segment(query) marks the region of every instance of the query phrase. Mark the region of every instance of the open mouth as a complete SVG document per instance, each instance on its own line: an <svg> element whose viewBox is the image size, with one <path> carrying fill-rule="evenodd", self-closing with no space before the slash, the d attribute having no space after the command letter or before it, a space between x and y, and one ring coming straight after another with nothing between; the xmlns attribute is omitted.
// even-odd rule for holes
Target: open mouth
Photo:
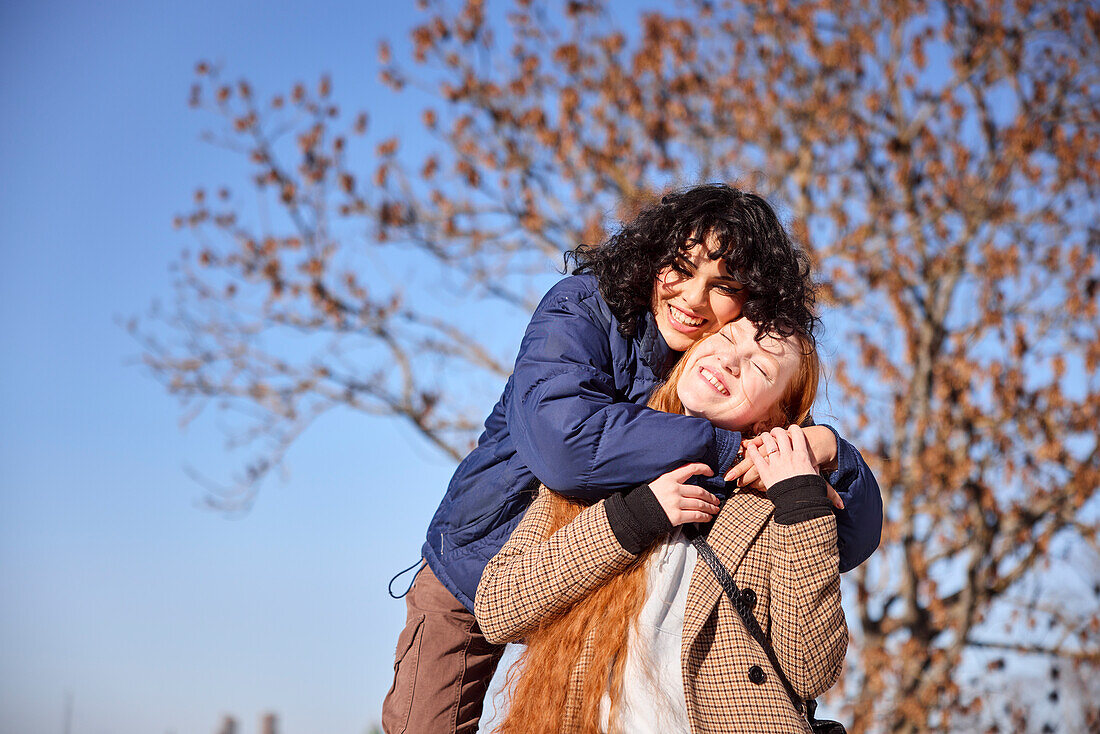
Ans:
<svg viewBox="0 0 1100 734"><path fill-rule="evenodd" d="M716 374L705 367L700 367L698 371L701 378L714 388L716 392L724 396L730 396L730 392L723 381Z"/></svg>
<svg viewBox="0 0 1100 734"><path fill-rule="evenodd" d="M706 324L707 319L694 316L670 304L669 305L669 319L672 325L682 332L692 332L698 330Z"/></svg>

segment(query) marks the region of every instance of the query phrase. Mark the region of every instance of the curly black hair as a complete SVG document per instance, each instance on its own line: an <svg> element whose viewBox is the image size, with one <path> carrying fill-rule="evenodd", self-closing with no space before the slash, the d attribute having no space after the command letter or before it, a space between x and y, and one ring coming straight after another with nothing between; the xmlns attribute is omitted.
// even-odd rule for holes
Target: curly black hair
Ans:
<svg viewBox="0 0 1100 734"><path fill-rule="evenodd" d="M574 274L591 273L597 277L601 293L619 322L622 335L632 337L651 306L658 272L682 257L693 245L714 236L717 248L710 255L711 259L724 258L731 275L745 287L743 313L757 328L757 340L768 334L783 337L799 334L813 344L818 320L814 312L816 296L807 255L792 242L772 207L760 196L722 184L708 184L668 193L656 204L643 209L599 246L581 244L565 256L575 263Z"/></svg>

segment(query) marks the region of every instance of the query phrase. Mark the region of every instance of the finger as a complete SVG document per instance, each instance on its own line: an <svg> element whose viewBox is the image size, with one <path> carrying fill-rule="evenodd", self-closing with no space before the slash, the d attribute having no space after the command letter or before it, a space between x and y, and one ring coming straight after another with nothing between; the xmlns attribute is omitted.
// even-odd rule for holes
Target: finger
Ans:
<svg viewBox="0 0 1100 734"><path fill-rule="evenodd" d="M763 480L759 475L747 485L746 489L749 489L761 492L766 492L767 488Z"/></svg>
<svg viewBox="0 0 1100 734"><path fill-rule="evenodd" d="M688 497L705 501L717 507L718 503L718 499L711 493L700 487L693 485L684 485L681 495L684 497Z"/></svg>
<svg viewBox="0 0 1100 734"><path fill-rule="evenodd" d="M713 476L713 471L708 465L697 462L682 466L668 473L668 475L678 483L682 483L694 476L700 475Z"/></svg>
<svg viewBox="0 0 1100 734"><path fill-rule="evenodd" d="M844 509L845 506L843 500L836 490L832 486L832 485L826 482L827 492L827 497L837 509Z"/></svg>
<svg viewBox="0 0 1100 734"><path fill-rule="evenodd" d="M749 487L753 486L755 482L761 478L760 467L768 467L767 461L762 454L760 449L758 449L754 446L750 446L745 450L754 465L752 470L741 477L738 483L739 487Z"/></svg>
<svg viewBox="0 0 1100 734"><path fill-rule="evenodd" d="M762 440L759 435L751 438L746 438L742 440L742 448L746 447L750 444L756 445L757 447L761 446Z"/></svg>
<svg viewBox="0 0 1100 734"><path fill-rule="evenodd" d="M703 512L714 516L719 510L718 504L712 504L700 499L688 498L681 498L679 506L681 510L691 510Z"/></svg>
<svg viewBox="0 0 1100 734"><path fill-rule="evenodd" d="M765 433L760 436L762 440L762 448L760 452L762 456L766 457L770 454L778 450L775 439L768 433Z"/></svg>
<svg viewBox="0 0 1100 734"><path fill-rule="evenodd" d="M741 479L738 485L743 488L759 488L763 486L761 476L757 467L753 466Z"/></svg>
<svg viewBox="0 0 1100 734"><path fill-rule="evenodd" d="M792 446L791 439L786 429L776 427L770 433L771 437L775 440L780 456L789 456L792 452Z"/></svg>
<svg viewBox="0 0 1100 734"><path fill-rule="evenodd" d="M801 427L797 425L791 425L788 430L791 440L794 453L800 457L810 458L809 440Z"/></svg>
<svg viewBox="0 0 1100 734"><path fill-rule="evenodd" d="M750 459L743 459L743 460L730 469L724 477L725 481L730 482L735 482L743 475L753 467L752 463Z"/></svg>
<svg viewBox="0 0 1100 734"><path fill-rule="evenodd" d="M737 485L744 488L751 487L761 480L761 468L770 469L766 459L763 454L761 449L757 449L755 446L746 450L746 453L753 462L753 468L742 477Z"/></svg>
<svg viewBox="0 0 1100 734"><path fill-rule="evenodd" d="M703 523L710 522L714 516L702 512L691 510L685 510L680 513L679 518L679 522L674 522L673 525L676 526L691 523Z"/></svg>

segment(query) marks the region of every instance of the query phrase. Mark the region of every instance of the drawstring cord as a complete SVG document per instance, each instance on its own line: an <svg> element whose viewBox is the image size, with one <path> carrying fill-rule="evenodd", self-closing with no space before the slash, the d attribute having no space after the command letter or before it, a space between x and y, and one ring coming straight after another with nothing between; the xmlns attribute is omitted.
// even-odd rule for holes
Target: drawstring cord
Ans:
<svg viewBox="0 0 1100 734"><path fill-rule="evenodd" d="M420 571L427 563L422 559L418 559L418 561L409 567L399 572L392 577L388 585L388 592L391 597L395 599L400 599L408 594ZM405 591L396 596L393 591L393 583L403 575L414 569L415 567L417 570L410 581L408 586Z"/></svg>

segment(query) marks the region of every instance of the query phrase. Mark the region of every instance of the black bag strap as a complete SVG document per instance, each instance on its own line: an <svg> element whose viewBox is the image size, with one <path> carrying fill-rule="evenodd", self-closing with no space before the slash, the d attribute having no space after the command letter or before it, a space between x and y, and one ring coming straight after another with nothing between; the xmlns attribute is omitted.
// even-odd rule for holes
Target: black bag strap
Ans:
<svg viewBox="0 0 1100 734"><path fill-rule="evenodd" d="M737 586L729 572L701 533L696 525L684 525L681 529L713 572L751 637L757 642L765 653L796 710L805 716L812 730L817 734L846 734L846 728L838 722L816 719L817 703L815 699L804 700L799 696L782 670L776 654L751 611L750 605Z"/></svg>
<svg viewBox="0 0 1100 734"><path fill-rule="evenodd" d="M686 537L690 539L698 554L708 565L719 582L751 637L759 644L768 658L777 676L789 697L795 709L802 715L806 710L806 705L797 693L782 670L775 652L752 613L745 597L741 592L726 568L707 541L703 537L694 525L683 525L682 529Z"/></svg>

